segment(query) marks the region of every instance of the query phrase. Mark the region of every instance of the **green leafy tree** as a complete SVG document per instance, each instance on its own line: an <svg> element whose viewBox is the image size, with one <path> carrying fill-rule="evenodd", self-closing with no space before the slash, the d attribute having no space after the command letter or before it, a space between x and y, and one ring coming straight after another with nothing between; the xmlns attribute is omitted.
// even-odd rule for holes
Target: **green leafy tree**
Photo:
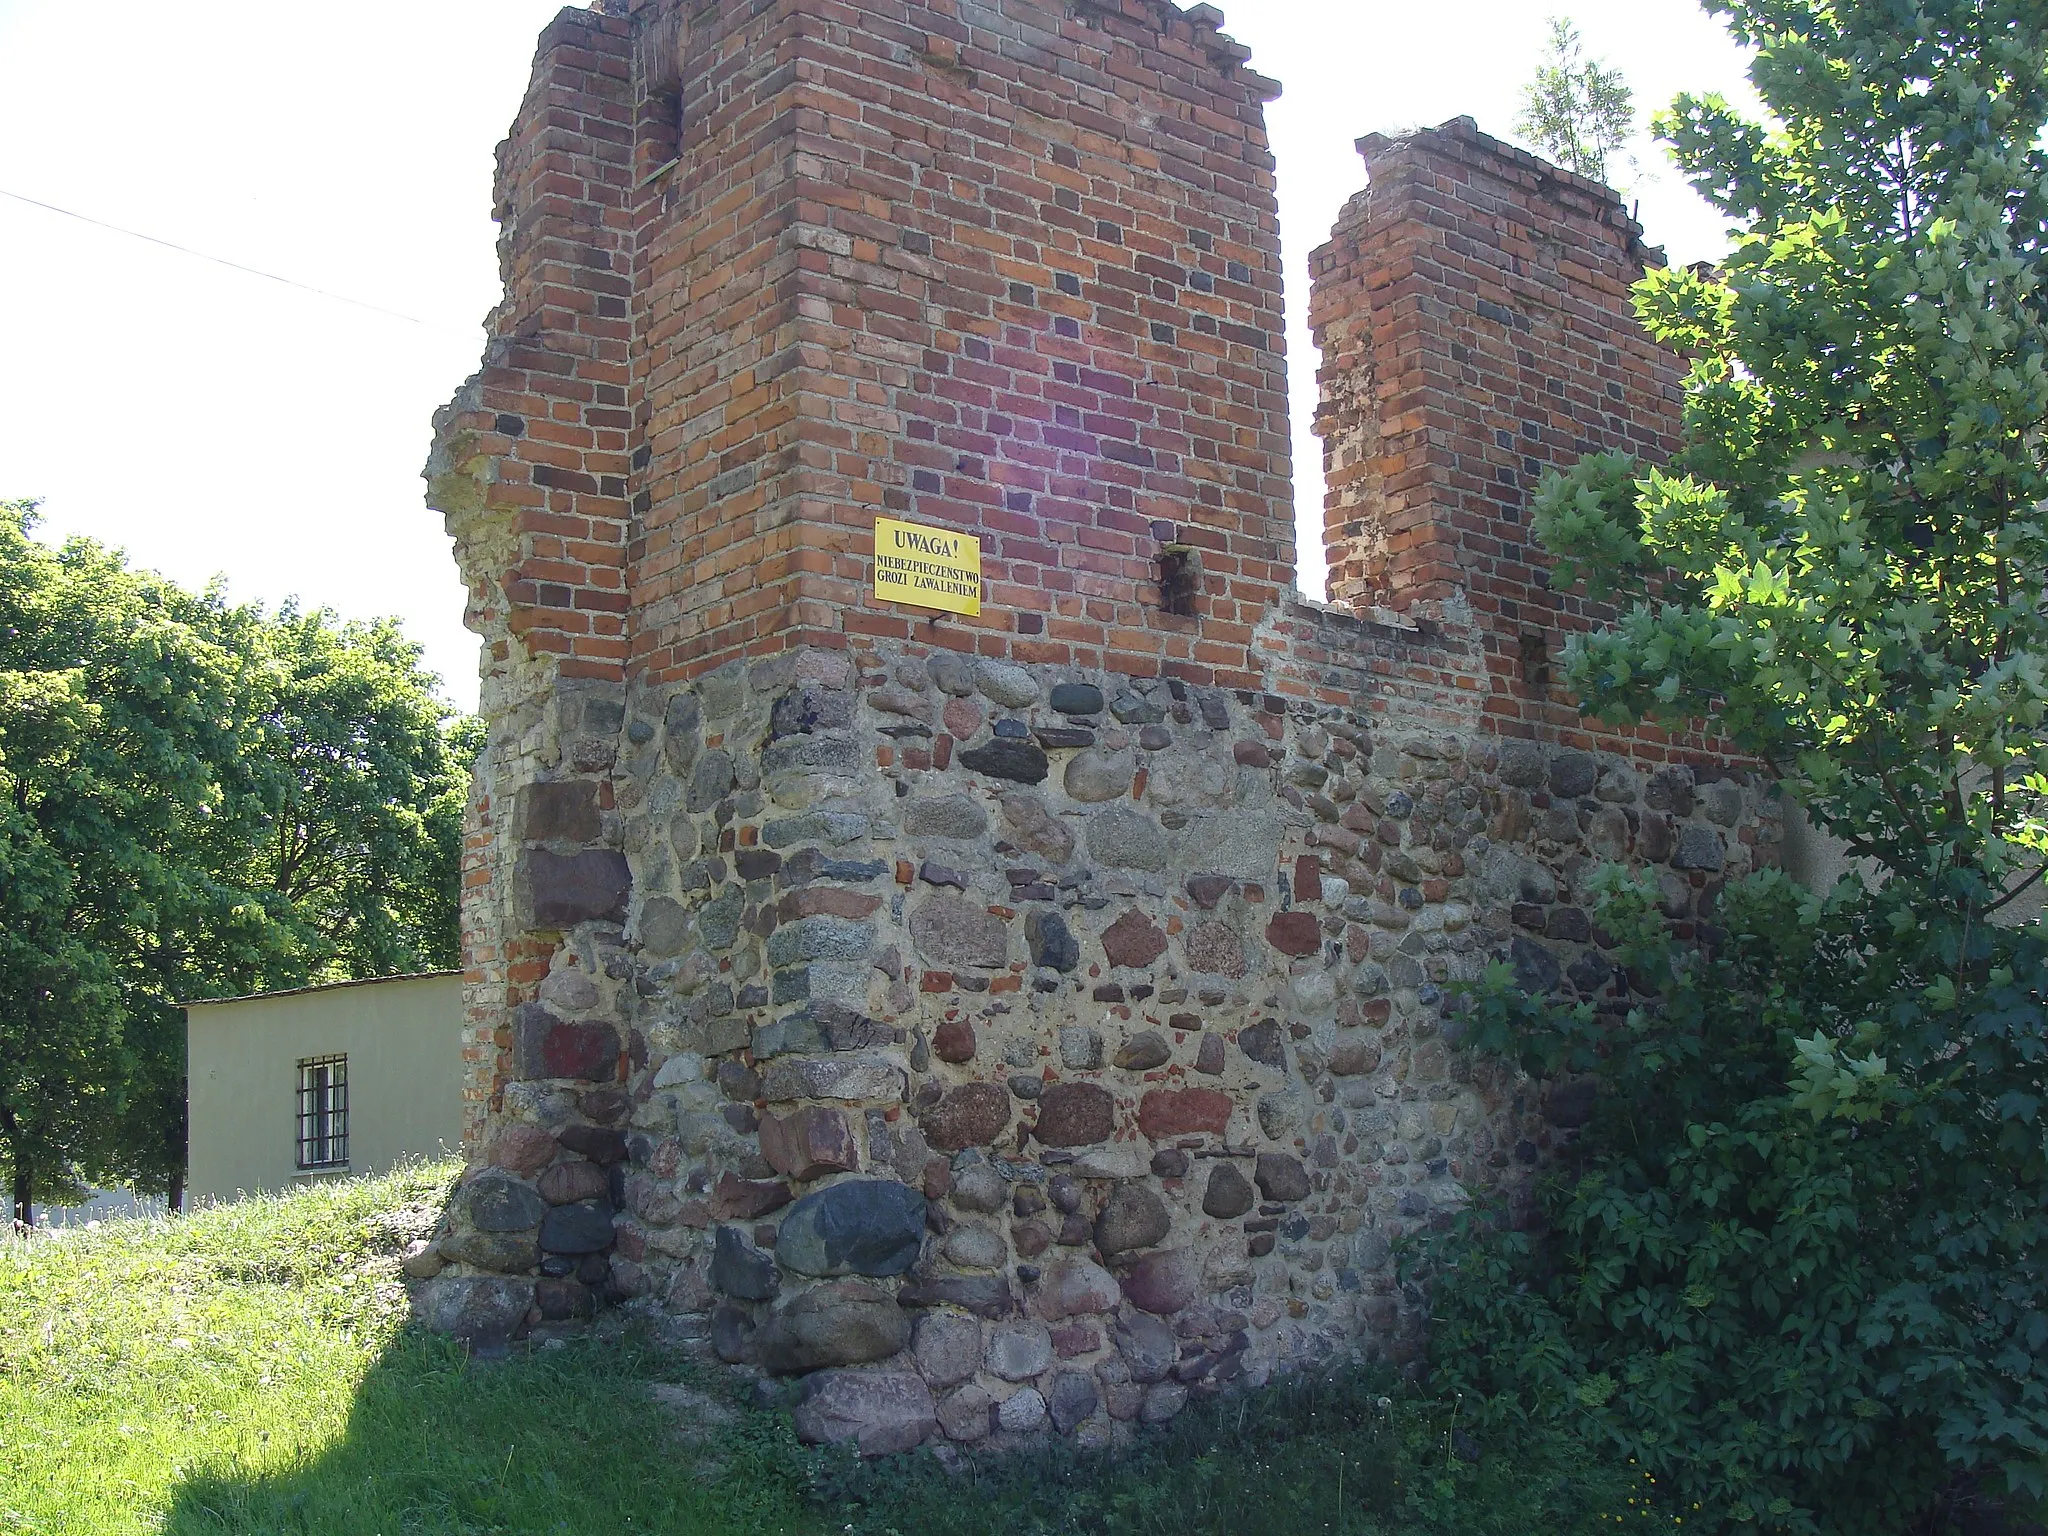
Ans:
<svg viewBox="0 0 2048 1536"><path fill-rule="evenodd" d="M1602 915L1645 993L1622 1021L1556 1012L1493 978L1478 1002L1476 1038L1539 1071L1588 1073L1606 1090L1574 1162L1547 1197L1541 1238L1469 1230L1441 1258L1440 1359L1498 1414L1564 1414L1612 1435L1731 1530L1914 1531L1987 1490L2034 1501L2048 1485L2048 951L2039 922L2015 920L2048 859L2048 589L2048 309L2040 282L2048 255L2048 5L2022 0L1708 0L1756 56L1751 75L1775 126L1745 122L1721 100L1682 98L1658 125L1693 183L1739 225L1720 271L1664 270L1638 289L1638 309L1656 336L1690 355L1683 454L1670 465L1594 456L1540 492L1536 531L1572 578L1624 605L1618 623L1571 646L1566 670L1587 711L1609 721L1710 719L1874 872L1820 898L1768 875L1730 889L1704 944L1676 945L1641 888L1613 879Z"/></svg>
<svg viewBox="0 0 2048 1536"><path fill-rule="evenodd" d="M141 1059L129 1024L130 997L153 984L150 939L205 900L204 877L178 856L192 827L220 805L215 765L235 756L236 660L211 642L208 603L135 572L90 543L51 552L31 538L32 512L24 504L0 504L0 901L0 1160L9 1175L14 1216L26 1221L37 1187L63 1192L79 1177L124 1165L121 1128L131 1109Z"/></svg>
<svg viewBox="0 0 2048 1536"><path fill-rule="evenodd" d="M1612 157L1626 145L1636 126L1633 93L1619 72L1585 56L1581 36L1568 18L1552 18L1546 59L1523 90L1523 107L1516 120L1516 131L1549 156L1577 174L1605 183L1609 179Z"/></svg>
<svg viewBox="0 0 2048 1536"><path fill-rule="evenodd" d="M451 728L448 709L433 695L434 679L421 670L419 647L405 640L394 621L339 625L330 613L287 608L270 620L253 624L245 649L254 656L254 723L237 788L247 797L241 815L222 828L220 873L234 886L263 893L279 920L291 925L298 964L313 979L334 979L453 967L458 962L456 918L462 823L475 744L472 730Z"/></svg>
<svg viewBox="0 0 2048 1536"><path fill-rule="evenodd" d="M176 1191L184 1169L184 1000L454 965L463 812L477 731L437 701L416 649L389 623L342 625L328 613L226 606L217 593L188 594L84 539L52 551L35 540L28 506L0 503L0 930L0 1151L19 1220L36 1194L64 1196L82 1180Z"/></svg>

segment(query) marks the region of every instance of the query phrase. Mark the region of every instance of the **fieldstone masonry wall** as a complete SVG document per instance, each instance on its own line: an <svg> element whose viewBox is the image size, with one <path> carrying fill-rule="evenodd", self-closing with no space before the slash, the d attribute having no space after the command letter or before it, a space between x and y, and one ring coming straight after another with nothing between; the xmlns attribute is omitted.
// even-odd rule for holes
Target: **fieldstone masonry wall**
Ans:
<svg viewBox="0 0 2048 1536"><path fill-rule="evenodd" d="M1614 367L1584 336L1627 337L1624 276L1647 255L1611 198L1458 125L1367 149L1374 183L1318 262L1333 530L1370 547L1376 584L1327 609L1287 594L1286 401L1279 380L1278 251L1259 103L1271 94L1206 5L635 3L560 17L500 169L508 290L486 367L439 420L430 499L448 515L485 643L491 742L477 780L465 911L474 1162L440 1235L412 1264L427 1320L486 1345L636 1307L734 1365L801 1381L799 1429L874 1452L1060 1434L1100 1442L1204 1393L1359 1354L1418 1358L1425 1302L1396 1285L1392 1245L1484 1193L1514 1201L1585 1103L1465 1054L1448 989L1503 957L1529 990L1627 1005L1584 901L1588 873L1610 859L1653 866L1675 924L1706 923L1720 883L1779 856L1766 787L1700 740L1588 731L1524 658L1525 639L1598 618L1549 588L1514 528L1539 459L1669 432L1671 361L1630 342L1643 398L1590 387ZM979 621L929 622L861 595L876 510L979 532L991 553L990 605ZM1404 375L1408 355L1490 370L1468 335L1521 317L1531 342L1512 390ZM1516 450L1474 495L1467 475L1505 436ZM1487 285L1503 272L1521 287L1509 319Z"/></svg>

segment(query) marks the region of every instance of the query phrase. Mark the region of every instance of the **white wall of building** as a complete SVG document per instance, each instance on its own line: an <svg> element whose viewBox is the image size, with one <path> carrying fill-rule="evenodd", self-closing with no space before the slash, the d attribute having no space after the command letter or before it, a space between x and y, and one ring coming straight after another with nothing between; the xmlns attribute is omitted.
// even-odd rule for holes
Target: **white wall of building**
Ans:
<svg viewBox="0 0 2048 1536"><path fill-rule="evenodd" d="M242 1194L290 1189L312 1178L386 1171L407 1158L437 1158L459 1150L462 1126L461 977L446 973L331 986L188 1006L189 1201L230 1200ZM298 1094L300 1061L338 1055L347 1056L349 1133L347 1165L311 1174L298 1168Z"/></svg>

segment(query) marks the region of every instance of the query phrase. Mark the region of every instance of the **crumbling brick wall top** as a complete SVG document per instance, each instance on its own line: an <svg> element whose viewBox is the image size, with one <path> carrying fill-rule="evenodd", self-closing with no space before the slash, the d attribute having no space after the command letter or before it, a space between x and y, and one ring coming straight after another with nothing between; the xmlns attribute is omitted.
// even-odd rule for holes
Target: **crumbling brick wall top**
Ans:
<svg viewBox="0 0 2048 1536"><path fill-rule="evenodd" d="M1629 451L1659 462L1677 450L1683 362L1650 339L1634 316L1630 287L1661 258L1613 191L1480 133L1469 118L1393 140L1376 134L1360 141L1370 184L1346 206L1330 242L1312 256L1311 324L1323 356L1316 430L1325 442L1327 543L1333 603L1431 613L1450 607L1467 612L1486 658L1487 707L1504 730L1582 729L1551 673L1567 635L1610 616L1575 593L1557 590L1529 531L1532 496L1543 474L1594 452Z"/></svg>

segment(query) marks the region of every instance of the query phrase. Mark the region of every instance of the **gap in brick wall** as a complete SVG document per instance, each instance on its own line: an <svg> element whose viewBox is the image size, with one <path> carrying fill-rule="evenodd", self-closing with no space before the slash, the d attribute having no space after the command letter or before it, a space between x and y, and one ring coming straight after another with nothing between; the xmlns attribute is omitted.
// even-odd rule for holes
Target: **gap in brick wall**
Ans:
<svg viewBox="0 0 2048 1536"><path fill-rule="evenodd" d="M1296 585L1304 598L1326 602L1330 572L1324 549L1324 500L1326 487L1321 444L1312 429L1316 398L1317 354L1312 344L1300 342L1290 333L1289 384L1292 437L1294 446L1293 475L1296 541ZM1301 284L1290 283L1290 312L1305 305L1305 277ZM1305 322L1290 314L1290 332L1299 328L1305 336Z"/></svg>

